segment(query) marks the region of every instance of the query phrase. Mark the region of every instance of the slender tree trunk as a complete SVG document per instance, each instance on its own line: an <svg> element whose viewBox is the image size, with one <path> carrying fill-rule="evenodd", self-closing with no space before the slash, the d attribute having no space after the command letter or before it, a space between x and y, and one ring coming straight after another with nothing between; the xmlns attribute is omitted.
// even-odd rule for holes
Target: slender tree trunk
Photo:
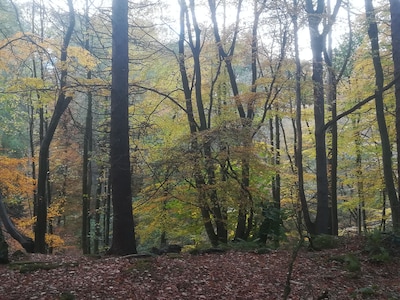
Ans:
<svg viewBox="0 0 400 300"><path fill-rule="evenodd" d="M309 210L305 195L304 184L303 156L302 154L303 150L302 119L302 114L301 109L302 105L301 90L301 77L302 71L299 53L298 32L299 31L298 24L298 17L297 13L299 6L297 0L293 0L294 8L294 13L292 16L294 28L295 57L296 65L296 89L295 87L296 95L296 134L297 140L295 156L295 161L297 169L298 198L300 202L305 224L307 231L311 234L315 234L315 225L311 219Z"/></svg>
<svg viewBox="0 0 400 300"><path fill-rule="evenodd" d="M375 93L375 105L377 121L381 138L382 156L384 179L388 197L392 212L393 231L400 232L400 202L397 196L393 178L392 155L390 142L385 117L385 111L383 99L384 75L380 57L379 46L378 28L376 22L375 11L373 5L372 0L365 0L365 4L366 16L369 24L368 29L368 33L371 44L372 57L375 71L375 84L376 88Z"/></svg>
<svg viewBox="0 0 400 300"><path fill-rule="evenodd" d="M361 142L361 133L357 131L355 140L356 148L356 169L357 185L357 189L359 201L358 205L357 218L358 233L361 234L363 226L365 222L364 195L363 175L362 161ZM359 122L359 118L358 117L356 122L357 126Z"/></svg>
<svg viewBox="0 0 400 300"><path fill-rule="evenodd" d="M105 207L104 220L104 246L108 247L110 244L111 219L111 188L110 190L111 182L111 178L110 174L108 174L103 177L105 177L104 190L104 196L105 194L103 206Z"/></svg>
<svg viewBox="0 0 400 300"><path fill-rule="evenodd" d="M99 252L99 248L101 236L101 225L100 220L101 216L100 211L101 206L102 190L102 185L101 174L98 175L98 180L96 192L95 211L95 234L93 246L93 252L96 254L100 253Z"/></svg>
<svg viewBox="0 0 400 300"><path fill-rule="evenodd" d="M328 175L329 195L330 217L330 227L332 235L338 235L338 221L337 198L337 176L338 154L338 136L337 123L335 122L328 130L329 141L328 150ZM336 103L337 97L337 80L335 71L333 68L332 60L333 56L332 41L332 30L328 34L328 39L326 55L328 56L326 60L328 67L328 89L327 98L332 120L335 120L337 116L337 107ZM331 14L331 1L327 0L328 14Z"/></svg>
<svg viewBox="0 0 400 300"><path fill-rule="evenodd" d="M67 71L66 66L63 65L60 76L60 90L54 111L47 130L40 145L39 156L38 192L37 207L37 220L35 226L35 252L44 253L46 252L46 246L45 235L47 231L47 211L46 188L48 167L49 149L51 142L60 119L65 110L68 106L72 99L72 97L66 95L66 85ZM72 0L68 0L69 10L69 26L65 35L62 46L60 59L61 63L66 62L67 56L67 50L75 25L75 15Z"/></svg>
<svg viewBox="0 0 400 300"><path fill-rule="evenodd" d="M136 246L132 206L131 171L130 164L129 141L129 124L128 120L129 92L128 78L129 70L128 39L128 0L113 0L112 7L112 76L111 99L111 127L110 140L111 156L110 154L111 170L112 202L113 206L113 235L111 248L109 249L108 254L119 255L124 255L136 253Z"/></svg>
<svg viewBox="0 0 400 300"><path fill-rule="evenodd" d="M273 194L274 204L273 209L274 207L273 215L274 217L272 227L273 232L274 236L273 236L275 247L279 247L280 229L282 223L281 218L281 211L280 213L281 207L280 201L281 195L281 183L280 185L281 180L279 168L280 166L280 160L281 154L280 156L281 147L280 128L280 124L281 120L278 114L276 114L275 119L275 148L274 161L274 165L276 169L276 174L273 179Z"/></svg>
<svg viewBox="0 0 400 300"><path fill-rule="evenodd" d="M92 130L93 124L92 108L93 96L90 90L87 94L87 106L85 126L83 153L82 180L82 246L83 254L90 254L90 207L92 183L92 159L91 159L93 147L93 134ZM90 27L89 20L89 4L87 0L85 2L85 28L86 32L85 45L85 50L90 51L89 31ZM88 70L86 78L90 80L92 77L92 72Z"/></svg>
<svg viewBox="0 0 400 300"><path fill-rule="evenodd" d="M82 173L82 249L84 254L89 254L90 245L90 237L89 239L90 232L90 224L89 220L92 180L91 163L92 141L92 94L89 92L87 95L88 106L87 107L86 122L84 138L83 160ZM88 79L90 79L91 75L88 71Z"/></svg>

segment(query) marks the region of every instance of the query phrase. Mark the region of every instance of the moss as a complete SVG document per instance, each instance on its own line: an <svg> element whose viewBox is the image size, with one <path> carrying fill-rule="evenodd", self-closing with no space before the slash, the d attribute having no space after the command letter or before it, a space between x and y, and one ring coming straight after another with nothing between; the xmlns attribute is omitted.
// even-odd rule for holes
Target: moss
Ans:
<svg viewBox="0 0 400 300"><path fill-rule="evenodd" d="M61 267L70 266L74 267L78 265L77 263L73 263L63 264L57 263L41 262L22 261L18 262L14 262L10 263L9 267L14 270L18 270L20 273L24 273L33 272L39 270L49 270Z"/></svg>
<svg viewBox="0 0 400 300"><path fill-rule="evenodd" d="M347 253L347 254L336 256L331 257L331 260L337 261L343 264L346 270L353 273L356 273L361 271L361 264L359 258L353 253Z"/></svg>
<svg viewBox="0 0 400 300"><path fill-rule="evenodd" d="M333 249L338 247L339 242L337 237L335 236L324 234L323 234L312 237L310 241L312 249L315 250Z"/></svg>

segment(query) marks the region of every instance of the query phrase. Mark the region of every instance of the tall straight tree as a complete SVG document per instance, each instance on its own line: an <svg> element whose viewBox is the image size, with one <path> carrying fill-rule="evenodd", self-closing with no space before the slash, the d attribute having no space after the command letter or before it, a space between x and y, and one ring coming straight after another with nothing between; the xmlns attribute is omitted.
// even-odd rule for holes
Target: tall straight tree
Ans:
<svg viewBox="0 0 400 300"><path fill-rule="evenodd" d="M325 50L325 44L327 35L330 31L341 3L341 0L337 0L332 16L328 16L328 21L323 27L322 33L320 29L323 20L326 16L325 0L317 0L316 6L312 0L306 0L306 9L308 17L308 22L310 35L311 47L313 58L313 73L312 77L314 92L314 112L315 132L316 166L317 188L317 214L314 228L307 228L311 233L322 234L328 234L332 233L331 215L331 211L329 205L329 185L327 171L327 159L325 135L325 101L324 80L323 53Z"/></svg>
<svg viewBox="0 0 400 300"><path fill-rule="evenodd" d="M111 155L110 159L111 167L112 202L113 206L113 234L112 243L108 253L115 255L123 255L136 253L136 247L132 207L131 172L130 166L129 143L128 102L129 95L128 90L129 61L128 52L128 0L113 0L112 7L112 76L111 99L111 126L110 141Z"/></svg>
<svg viewBox="0 0 400 300"><path fill-rule="evenodd" d="M61 52L60 60L62 64L62 68L60 74L60 83L58 98L49 124L46 132L41 142L39 153L39 169L37 189L37 195L38 197L36 206L37 218L35 226L35 252L44 253L46 252L46 246L45 237L47 230L47 209L48 203L46 195L48 168L49 148L55 132L61 117L71 101L72 97L66 95L67 80L67 68L66 64L67 58L67 51L75 25L75 14L72 0L68 0L69 12L69 25L64 37Z"/></svg>
<svg viewBox="0 0 400 300"><path fill-rule="evenodd" d="M395 87L396 109L396 133L397 155L397 188L400 192L400 77L400 30L399 32L400 24L400 0L390 0L391 26L392 48L394 67L394 75L396 79Z"/></svg>
<svg viewBox="0 0 400 300"><path fill-rule="evenodd" d="M92 179L92 163L91 158L93 147L92 143L93 139L92 126L93 120L92 109L93 96L91 90L87 94L87 109L84 139L83 156L82 179L82 249L84 254L90 253L90 240L89 236L90 232L90 208ZM85 5L85 16L84 14L86 31L85 36L85 49L90 51L89 23L89 2L86 0ZM92 79L92 72L89 70L87 73L87 79Z"/></svg>
<svg viewBox="0 0 400 300"><path fill-rule="evenodd" d="M370 40L372 56L375 73L375 103L376 115L381 141L382 153L383 171L386 190L389 200L392 212L393 231L400 231L400 203L397 197L393 176L392 154L388 131L385 116L385 107L383 99L384 79L383 69L380 56L379 45L378 28L376 20L375 11L372 0L365 0L365 8L368 25L368 35Z"/></svg>

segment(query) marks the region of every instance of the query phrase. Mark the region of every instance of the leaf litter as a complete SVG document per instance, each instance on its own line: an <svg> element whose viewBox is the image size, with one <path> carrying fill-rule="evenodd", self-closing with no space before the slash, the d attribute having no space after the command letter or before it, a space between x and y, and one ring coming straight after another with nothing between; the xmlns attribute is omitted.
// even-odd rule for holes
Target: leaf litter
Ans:
<svg viewBox="0 0 400 300"><path fill-rule="evenodd" d="M37 262L58 265L54 268L39 268L25 273L8 265L0 266L0 300L47 299L148 299L162 300L175 299L283 299L285 285L291 254L290 249L272 251L266 254L259 254L252 252L229 251L225 253L196 255L185 254L170 256L166 255L153 257L108 257L96 258L81 256L31 254L28 258L30 263ZM400 264L399 257L392 257L389 263L373 263L362 250L358 242L343 245L339 248L314 252L304 248L298 253L290 281L291 292L288 299L400 299ZM333 258L350 252L356 254L361 265L359 272L351 272L346 269L343 262Z"/></svg>

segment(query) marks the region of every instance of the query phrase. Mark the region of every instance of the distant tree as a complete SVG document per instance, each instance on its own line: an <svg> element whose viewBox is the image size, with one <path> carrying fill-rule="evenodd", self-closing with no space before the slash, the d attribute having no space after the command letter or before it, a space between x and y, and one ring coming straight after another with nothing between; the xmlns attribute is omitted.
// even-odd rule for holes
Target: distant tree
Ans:
<svg viewBox="0 0 400 300"><path fill-rule="evenodd" d="M123 255L136 253L136 247L132 206L131 173L130 163L128 109L129 90L128 81L129 67L128 44L128 0L113 0L112 7L112 75L111 98L111 131L110 136L111 158L110 156L111 168L112 202L113 206L113 226L112 243L108 253L114 255Z"/></svg>
<svg viewBox="0 0 400 300"><path fill-rule="evenodd" d="M87 91L87 110L85 124L85 130L83 140L84 145L83 148L82 183L82 249L84 254L90 253L90 240L89 236L90 232L90 207L92 184L92 158L93 143L92 145L93 137L93 129L92 131L93 123L93 95L91 91ZM85 25L85 37L84 46L86 50L90 51L90 37L89 32L90 28L89 9L89 1L85 0L85 11L84 15ZM92 72L90 69L87 73L87 79L92 79Z"/></svg>

